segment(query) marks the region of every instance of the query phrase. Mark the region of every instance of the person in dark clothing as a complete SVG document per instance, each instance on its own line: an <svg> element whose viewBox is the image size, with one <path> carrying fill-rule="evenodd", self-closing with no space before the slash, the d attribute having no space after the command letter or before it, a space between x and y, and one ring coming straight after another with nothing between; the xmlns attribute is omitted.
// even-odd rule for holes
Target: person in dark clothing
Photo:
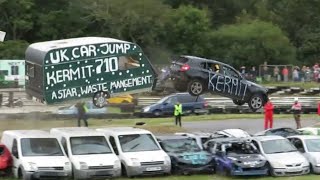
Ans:
<svg viewBox="0 0 320 180"><path fill-rule="evenodd" d="M83 120L86 127L88 127L88 125L87 118L88 120L87 112L88 110L85 103L83 102L79 102L81 103L77 103L76 106L78 113L77 111L78 123L78 127L81 127L81 119Z"/></svg>

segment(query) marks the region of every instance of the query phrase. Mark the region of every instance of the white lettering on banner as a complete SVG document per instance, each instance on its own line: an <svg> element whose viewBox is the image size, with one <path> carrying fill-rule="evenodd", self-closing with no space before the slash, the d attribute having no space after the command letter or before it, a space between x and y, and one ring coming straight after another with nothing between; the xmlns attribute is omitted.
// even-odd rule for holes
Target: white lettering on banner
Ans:
<svg viewBox="0 0 320 180"><path fill-rule="evenodd" d="M83 57L83 58L87 58L96 57L99 51L102 55L115 54L113 53L122 54L126 54L130 48L130 44L128 43L105 43L107 44L102 44L97 47L94 45L84 45L79 47L75 47L71 49L62 49L50 52L49 55L49 60L52 64L56 64L69 61L76 60Z"/></svg>
<svg viewBox="0 0 320 180"><path fill-rule="evenodd" d="M92 69L93 65L86 65L88 66L79 67L73 70L74 69L65 69L54 71L48 72L46 73L47 85L60 83L63 82L68 81L77 80L81 78L88 78L92 76Z"/></svg>
<svg viewBox="0 0 320 180"><path fill-rule="evenodd" d="M64 99L77 96L80 97L83 95L90 94L101 91L109 91L108 86L109 82L104 82L104 83L89 85L81 87L76 87L64 89L61 89L56 91L52 91L51 96L52 100L57 99ZM128 88L136 86L141 86L152 83L152 77L153 76L149 75L148 76L132 78L122 80L118 81L114 81L110 82L110 89L116 90L117 89Z"/></svg>
<svg viewBox="0 0 320 180"><path fill-rule="evenodd" d="M242 79L226 76L221 75L216 73L209 73L209 78L208 89L213 90L211 91L216 91L219 93L227 93L234 96L240 96L243 100L246 94L248 84L243 81Z"/></svg>

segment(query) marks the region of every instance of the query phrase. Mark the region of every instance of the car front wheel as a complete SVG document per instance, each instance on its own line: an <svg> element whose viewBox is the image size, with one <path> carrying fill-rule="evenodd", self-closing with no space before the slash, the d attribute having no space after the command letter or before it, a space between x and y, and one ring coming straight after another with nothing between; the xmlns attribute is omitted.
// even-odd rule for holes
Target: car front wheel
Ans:
<svg viewBox="0 0 320 180"><path fill-rule="evenodd" d="M261 108L262 108L262 107L264 104L263 96L260 94L254 94L250 99L248 103L249 106L252 111L254 112Z"/></svg>
<svg viewBox="0 0 320 180"><path fill-rule="evenodd" d="M193 95L194 96L198 96L204 93L205 89L204 83L200 80L199 79L195 79L191 81L190 81L188 85L188 90L189 94Z"/></svg>

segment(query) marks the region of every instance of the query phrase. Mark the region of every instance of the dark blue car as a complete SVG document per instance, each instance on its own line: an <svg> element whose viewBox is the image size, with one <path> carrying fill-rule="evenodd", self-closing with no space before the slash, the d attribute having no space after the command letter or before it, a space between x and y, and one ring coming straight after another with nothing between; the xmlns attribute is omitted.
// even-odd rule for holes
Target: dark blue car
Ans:
<svg viewBox="0 0 320 180"><path fill-rule="evenodd" d="M147 116L153 116L157 117L162 116L168 116L168 115L172 116L174 111L174 106L176 102L180 102L182 105L183 113L184 115L192 113L199 114L207 113L207 110L208 104L202 96L192 96L188 93L177 93L165 97L161 99L157 102L151 105L147 106L142 109L142 115Z"/></svg>
<svg viewBox="0 0 320 180"><path fill-rule="evenodd" d="M258 151L256 147L252 144L250 140L242 138L223 138L221 139L214 139L210 140L204 144L205 149L213 154L215 161L216 172L220 174L226 175L237 176L260 175L268 175L269 170L268 165L266 160Z"/></svg>

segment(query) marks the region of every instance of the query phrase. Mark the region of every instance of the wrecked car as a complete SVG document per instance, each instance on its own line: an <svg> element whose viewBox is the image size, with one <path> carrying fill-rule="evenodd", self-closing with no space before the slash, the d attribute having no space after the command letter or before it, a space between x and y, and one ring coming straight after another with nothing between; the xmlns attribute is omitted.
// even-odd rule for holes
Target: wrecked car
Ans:
<svg viewBox="0 0 320 180"><path fill-rule="evenodd" d="M191 95L198 96L206 92L211 92L211 93L225 97L231 98L236 105L242 105L247 103L252 111L255 111L261 108L267 101L268 97L267 92L267 88L247 80L236 70L231 66L227 64L214 60L207 59L193 56L180 56L179 58L174 60L170 68L171 72L171 77L174 82L174 87L179 91L188 91Z"/></svg>
<svg viewBox="0 0 320 180"><path fill-rule="evenodd" d="M214 173L214 165L212 160L212 156L208 152L201 150L197 143L194 139L188 137L171 135L169 136L156 136L162 148L170 157L171 161L172 173L179 174L205 173Z"/></svg>
<svg viewBox="0 0 320 180"><path fill-rule="evenodd" d="M255 145L250 142L250 139L240 138L222 138L220 139L214 139L210 140L204 144L204 148L209 152L213 154L216 169L216 173L233 176L261 175L267 175L269 170L266 159L261 155Z"/></svg>

